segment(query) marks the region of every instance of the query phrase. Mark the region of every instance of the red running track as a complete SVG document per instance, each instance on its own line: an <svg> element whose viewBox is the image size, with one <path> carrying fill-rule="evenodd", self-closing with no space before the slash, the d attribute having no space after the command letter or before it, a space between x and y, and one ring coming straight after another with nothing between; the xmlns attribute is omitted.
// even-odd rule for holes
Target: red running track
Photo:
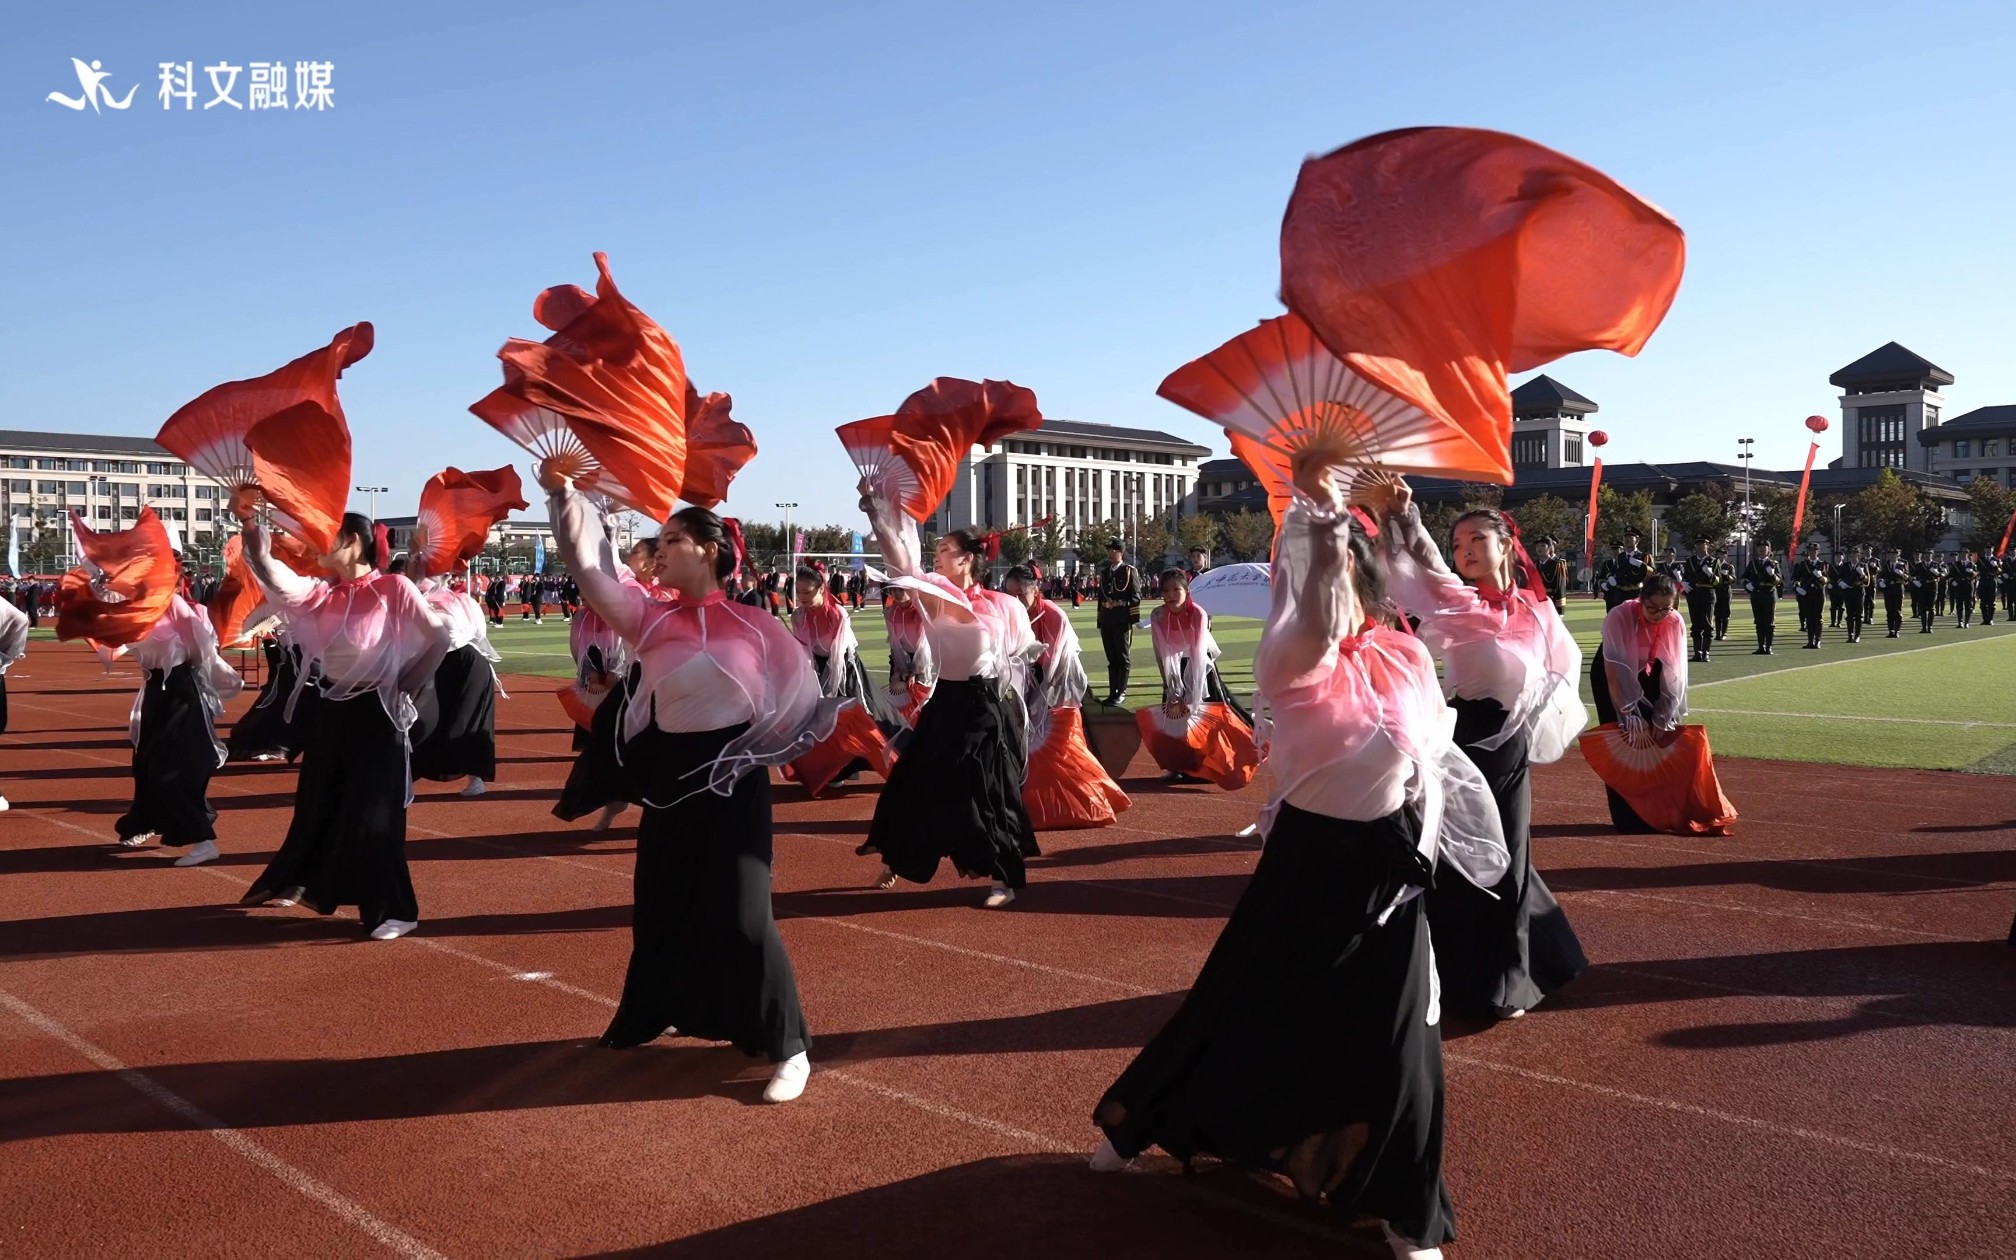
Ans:
<svg viewBox="0 0 2016 1260"><path fill-rule="evenodd" d="M1192 979L1256 858L1239 838L1261 794L1162 788L1137 764L1135 809L1105 831L1048 835L1028 893L1007 912L981 911L977 883L866 891L874 867L852 855L874 802L871 788L816 803L780 787L777 904L815 1036L818 1072L799 1103L769 1108L757 1100L767 1069L727 1049L671 1040L629 1053L594 1048L623 973L632 832L594 837L546 814L570 759L551 680L522 679L500 706L501 782L478 802L426 784L410 818L422 928L401 942L365 942L354 919L232 905L285 832L293 771L232 765L214 781L224 859L194 870L108 845L129 784L124 722L136 677L128 664L107 678L84 651L39 643L10 676L14 729L0 740L0 786L16 805L0 823L0 1255L590 1255L652 1249L672 1256L1384 1256L1374 1234L1295 1201L1272 1181L1219 1169L1184 1178L1164 1159L1112 1178L1084 1170L1093 1102ZM1615 836L1594 779L1572 759L1537 775L1538 856L1597 964L1569 991L1523 1020L1482 1030L1449 1027L1449 1176L1460 1219L1456 1257L2016 1255L2016 952L2002 944L2016 900L2016 781L1750 762L1723 767L1744 821L1728 840Z"/></svg>

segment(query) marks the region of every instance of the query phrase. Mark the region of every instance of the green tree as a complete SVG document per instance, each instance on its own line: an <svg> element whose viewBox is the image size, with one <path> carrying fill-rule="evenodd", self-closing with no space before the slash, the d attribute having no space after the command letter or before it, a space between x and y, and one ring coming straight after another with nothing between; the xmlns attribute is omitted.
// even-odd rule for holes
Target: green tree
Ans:
<svg viewBox="0 0 2016 1260"><path fill-rule="evenodd" d="M1073 545L1080 563L1095 566L1105 561L1107 548L1112 540L1121 536L1120 526L1116 522L1110 520L1102 522L1088 524L1079 528Z"/></svg>
<svg viewBox="0 0 2016 1260"><path fill-rule="evenodd" d="M1146 573L1153 575L1168 567L1168 558L1175 542L1175 534L1161 518L1152 516L1139 519L1133 524L1132 535L1138 562Z"/></svg>
<svg viewBox="0 0 2016 1260"><path fill-rule="evenodd" d="M1582 508L1552 495L1540 495L1510 510L1529 550L1543 537L1553 537L1564 555L1579 551L1583 533Z"/></svg>
<svg viewBox="0 0 2016 1260"><path fill-rule="evenodd" d="M1191 550L1202 549L1208 557L1214 556L1220 532L1218 521L1210 515L1199 513L1185 518L1179 522L1176 532L1176 542L1181 551L1186 554Z"/></svg>
<svg viewBox="0 0 2016 1260"><path fill-rule="evenodd" d="M1649 489L1627 494L1620 493L1613 486L1604 485L1599 488L1598 501L1597 541L1600 554L1607 554L1629 534L1637 533L1643 546L1649 548L1651 544L1651 526L1654 518L1652 495Z"/></svg>
<svg viewBox="0 0 2016 1260"><path fill-rule="evenodd" d="M1752 492L1753 541L1768 540L1781 555L1790 546L1793 515L1797 499L1796 487L1791 488L1767 484L1754 484Z"/></svg>
<svg viewBox="0 0 2016 1260"><path fill-rule="evenodd" d="M1981 475L1968 486L1971 524L1963 539L1964 546L1987 552L1992 551L1999 546L2012 515L2016 510L2016 491L2007 490L1990 478Z"/></svg>
<svg viewBox="0 0 2016 1260"><path fill-rule="evenodd" d="M777 557L785 552L783 528L777 523L745 521L743 525L746 549L751 563L767 568L775 565Z"/></svg>
<svg viewBox="0 0 2016 1260"><path fill-rule="evenodd" d="M1053 517L1029 531L1032 557L1046 566L1054 564L1061 560L1064 549L1064 526Z"/></svg>
<svg viewBox="0 0 2016 1260"><path fill-rule="evenodd" d="M1275 530L1273 519L1268 512L1242 509L1237 512L1223 516L1219 522L1225 545L1235 559L1250 562L1266 561L1270 556Z"/></svg>
<svg viewBox="0 0 2016 1260"><path fill-rule="evenodd" d="M804 551L815 553L843 553L851 551L854 530L847 526L828 524L803 529L806 540Z"/></svg>
<svg viewBox="0 0 2016 1260"><path fill-rule="evenodd" d="M1903 481L1887 467L1880 472L1875 482L1857 494L1849 503L1846 515L1851 518L1853 535L1857 541L1870 544L1881 550L1896 548L1908 553L1931 547L1945 531L1944 514L1940 507L1922 488Z"/></svg>
<svg viewBox="0 0 2016 1260"><path fill-rule="evenodd" d="M1707 494L1697 492L1683 496L1667 510L1664 519L1665 529L1672 545L1683 551L1690 550L1696 539L1706 536L1710 541L1711 551L1719 552L1725 547L1734 522L1723 503Z"/></svg>
<svg viewBox="0 0 2016 1260"><path fill-rule="evenodd" d="M1025 563L1032 555L1032 541L1030 531L1022 528L1003 532L999 538L998 560L1002 565L1011 567Z"/></svg>

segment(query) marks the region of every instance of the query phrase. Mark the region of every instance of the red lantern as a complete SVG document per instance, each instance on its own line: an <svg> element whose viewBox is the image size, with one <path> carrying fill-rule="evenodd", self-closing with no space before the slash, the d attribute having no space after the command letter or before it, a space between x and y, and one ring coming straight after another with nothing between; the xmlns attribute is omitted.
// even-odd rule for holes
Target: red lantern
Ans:
<svg viewBox="0 0 2016 1260"><path fill-rule="evenodd" d="M1829 421L1825 417L1818 415L1811 415L1804 421L1805 425L1811 432L1818 434L1826 432L1830 426Z"/></svg>
<svg viewBox="0 0 2016 1260"><path fill-rule="evenodd" d="M1607 433L1601 430L1596 430L1589 433L1588 440L1592 446L1599 447L1606 445L1609 439Z"/></svg>

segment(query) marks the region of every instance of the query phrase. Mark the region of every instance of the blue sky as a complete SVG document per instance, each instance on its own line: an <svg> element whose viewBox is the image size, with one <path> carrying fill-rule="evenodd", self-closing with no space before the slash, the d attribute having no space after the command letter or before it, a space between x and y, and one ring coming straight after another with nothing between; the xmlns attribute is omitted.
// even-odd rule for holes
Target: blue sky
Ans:
<svg viewBox="0 0 2016 1260"><path fill-rule="evenodd" d="M1548 370L1601 404L1612 459L1734 458L1737 437L1757 437L1760 466L1797 466L1807 413L1839 414L1828 373L1893 338L1955 372L1948 413L2015 400L2016 12L2002 4L1049 4L429 3L15 6L0 53L0 223L8 293L0 339L0 427L145 434L208 385L269 370L360 318L376 322L379 347L344 380L359 481L394 487L384 512L409 511L421 481L444 465L495 466L517 453L464 410L499 379L495 351L508 335L536 335L528 304L542 286L592 280L591 252L608 250L620 284L680 339L696 384L730 391L762 447L728 506L755 519L794 499L811 519L853 521L851 475L832 426L882 412L934 375L1007 378L1035 388L1047 415L1167 429L1224 447L1215 431L1153 395L1165 373L1278 309L1277 226L1301 159L1391 127L1446 122L1518 132L1596 165L1672 213L1689 234L1690 268L1672 315L1639 359L1583 354ZM260 113L160 108L156 63L329 60L335 109ZM126 113L72 113L44 97L77 90L70 57L102 60L116 94L140 86Z"/></svg>

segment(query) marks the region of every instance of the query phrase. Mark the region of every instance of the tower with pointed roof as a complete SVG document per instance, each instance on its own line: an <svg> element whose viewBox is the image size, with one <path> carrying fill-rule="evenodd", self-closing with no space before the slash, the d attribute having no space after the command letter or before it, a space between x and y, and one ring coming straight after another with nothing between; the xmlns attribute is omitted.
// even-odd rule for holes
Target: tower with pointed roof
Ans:
<svg viewBox="0 0 2016 1260"><path fill-rule="evenodd" d="M1513 410L1511 453L1515 475L1525 470L1584 466L1585 460L1585 439L1590 426L1589 417L1599 410L1597 404L1543 373L1519 386L1510 393Z"/></svg>
<svg viewBox="0 0 2016 1260"><path fill-rule="evenodd" d="M1944 401L1939 388L1955 383L1953 375L1893 340L1832 374L1828 381L1842 390L1841 402L1842 468L1894 468L1931 472L1931 449L1918 440L1921 431L1938 424Z"/></svg>

